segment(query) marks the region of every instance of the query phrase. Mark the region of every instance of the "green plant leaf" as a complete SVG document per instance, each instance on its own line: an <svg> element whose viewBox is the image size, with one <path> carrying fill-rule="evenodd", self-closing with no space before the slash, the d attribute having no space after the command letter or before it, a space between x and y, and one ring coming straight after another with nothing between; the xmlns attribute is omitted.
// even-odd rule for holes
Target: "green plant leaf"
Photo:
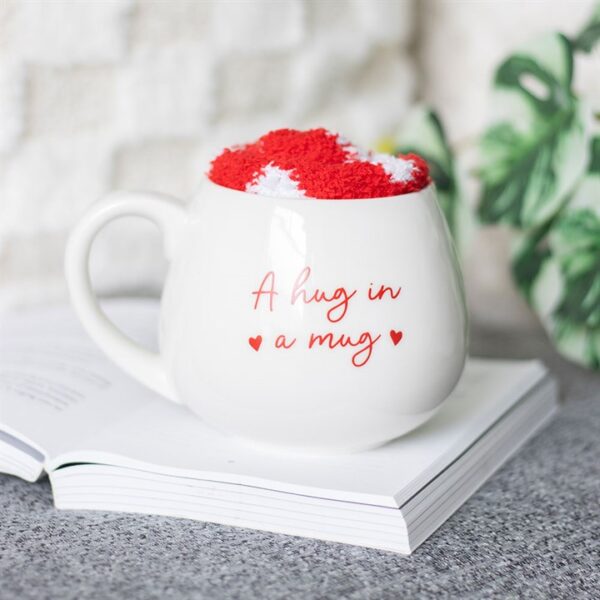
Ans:
<svg viewBox="0 0 600 600"><path fill-rule="evenodd" d="M564 35L550 34L537 39L533 43L512 55L499 66L495 74L494 93L498 116L481 138L482 163L479 173L482 185L479 213L481 220L488 223L503 222L523 229L539 227L551 219L558 211L584 171L587 162L588 136L584 112L571 89L573 69L572 46Z"/></svg>
<svg viewBox="0 0 600 600"><path fill-rule="evenodd" d="M472 224L472 217L464 201L456 166L454 154L447 140L443 126L436 112L426 107L416 106L409 114L395 135L387 144L385 149L395 154L400 153L415 153L423 157L429 164L431 176L436 185L438 200L459 251L464 247Z"/></svg>
<svg viewBox="0 0 600 600"><path fill-rule="evenodd" d="M546 225L526 233L517 238L516 247L512 260L512 271L513 277L519 289L530 305L532 301L532 290L535 282L546 262L551 256L547 238L550 224Z"/></svg>
<svg viewBox="0 0 600 600"><path fill-rule="evenodd" d="M538 249L529 253L531 271L528 275L522 264L523 259L518 257L512 269L525 279L527 275L531 276L527 295L532 305L541 317L549 333L554 339L558 349L572 360L594 368L600 368L600 138L596 138L592 145L592 156L588 172L565 208L550 226L548 235L544 238L529 240L529 246Z"/></svg>
<svg viewBox="0 0 600 600"><path fill-rule="evenodd" d="M589 54L600 40L600 3L597 3L594 11L589 20L581 31L573 40L573 45L575 49Z"/></svg>

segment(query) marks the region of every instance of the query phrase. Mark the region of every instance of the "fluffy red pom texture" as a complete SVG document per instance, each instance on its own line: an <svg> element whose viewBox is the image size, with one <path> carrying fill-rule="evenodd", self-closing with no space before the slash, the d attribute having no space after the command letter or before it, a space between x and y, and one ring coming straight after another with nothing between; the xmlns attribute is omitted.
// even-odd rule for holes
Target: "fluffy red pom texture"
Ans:
<svg viewBox="0 0 600 600"><path fill-rule="evenodd" d="M270 164L288 172L291 179L295 181L307 197L323 199L349 199L385 197L417 191L427 186L430 182L428 165L422 158L414 154L400 155L397 157L412 162L411 178L406 181L394 181L381 165L359 157L352 145L341 141L337 135L320 128L306 131L283 129L271 131L253 143L226 149L212 161L208 176L214 182L225 187L243 191L257 179L263 168Z"/></svg>

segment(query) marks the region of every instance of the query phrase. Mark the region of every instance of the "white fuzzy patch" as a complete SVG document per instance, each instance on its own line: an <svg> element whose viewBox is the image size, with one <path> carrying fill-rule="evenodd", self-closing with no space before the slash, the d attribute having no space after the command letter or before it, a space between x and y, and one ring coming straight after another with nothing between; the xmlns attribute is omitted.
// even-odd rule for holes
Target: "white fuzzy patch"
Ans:
<svg viewBox="0 0 600 600"><path fill-rule="evenodd" d="M347 158L345 162L362 161L369 161L371 157L371 152L367 150L357 147L353 144L347 138L340 134L337 134L337 143L340 148L344 150L347 154Z"/></svg>
<svg viewBox="0 0 600 600"><path fill-rule="evenodd" d="M348 154L348 158L346 162L359 161L363 162L367 162L371 160L372 154L368 151L361 148L358 148L350 144L343 147Z"/></svg>
<svg viewBox="0 0 600 600"><path fill-rule="evenodd" d="M390 176L391 181L395 183L400 182L406 182L412 180L412 174L414 167L412 161L399 158L387 154L379 153L370 155L369 162L381 165L386 173Z"/></svg>
<svg viewBox="0 0 600 600"><path fill-rule="evenodd" d="M299 198L305 196L305 192L299 189L299 183L290 178L290 172L282 169L270 163L262 169L261 174L246 186L246 192L270 197L289 198Z"/></svg>
<svg viewBox="0 0 600 600"><path fill-rule="evenodd" d="M358 161L381 165L388 176L393 183L406 182L412 180L412 175L414 167L412 161L399 158L388 154L380 153L374 153L355 146L346 141L342 136L338 136L338 142L348 154L347 162Z"/></svg>

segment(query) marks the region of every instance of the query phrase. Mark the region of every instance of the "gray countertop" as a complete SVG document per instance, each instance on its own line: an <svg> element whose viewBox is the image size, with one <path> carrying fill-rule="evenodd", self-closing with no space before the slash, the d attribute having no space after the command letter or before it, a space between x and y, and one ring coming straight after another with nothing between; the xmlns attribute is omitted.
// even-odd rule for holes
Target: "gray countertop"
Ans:
<svg viewBox="0 0 600 600"><path fill-rule="evenodd" d="M443 596L461 597L599 598L600 586L600 377L563 361L551 349L542 334L478 332L473 343L474 354L501 357L542 357L560 380L564 403L558 418L514 457L410 558L381 551L170 518L95 512L61 512L54 510L48 481L31 484L0 474L0 599L53 598L62 600L92 598L165 599L174 598L403 598Z"/></svg>

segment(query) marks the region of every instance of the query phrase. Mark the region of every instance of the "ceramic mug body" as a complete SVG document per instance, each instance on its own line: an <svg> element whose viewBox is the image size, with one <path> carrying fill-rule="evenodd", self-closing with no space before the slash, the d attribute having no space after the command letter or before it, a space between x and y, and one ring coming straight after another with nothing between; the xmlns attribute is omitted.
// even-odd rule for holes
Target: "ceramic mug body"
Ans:
<svg viewBox="0 0 600 600"><path fill-rule="evenodd" d="M73 233L67 255L67 274L75 306L93 338L126 370L166 396L184 404L214 428L248 440L304 452L346 452L377 446L417 427L432 416L457 383L466 360L467 322L460 269L432 186L413 194L377 199L347 200L284 199L259 196L224 188L206 180L188 210L156 196L114 196L95 209ZM95 231L107 221L122 214L143 214L163 226L171 265L162 300L160 331L161 356L141 355L99 316L83 274L89 245Z"/></svg>

